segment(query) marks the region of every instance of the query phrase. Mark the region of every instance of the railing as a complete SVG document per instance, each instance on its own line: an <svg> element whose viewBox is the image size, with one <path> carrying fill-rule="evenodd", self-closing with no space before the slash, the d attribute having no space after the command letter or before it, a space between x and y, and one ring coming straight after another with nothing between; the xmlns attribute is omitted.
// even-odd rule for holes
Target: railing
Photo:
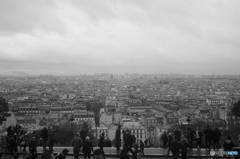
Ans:
<svg viewBox="0 0 240 159"><path fill-rule="evenodd" d="M189 151L189 155L188 153L187 158L191 159L196 158L203 158L207 159L214 158L221 159L225 159L228 157L218 156L211 156L209 151L208 151L204 149L196 149ZM166 156L167 149L153 148L145 148L145 154L146 158L165 158ZM117 152L116 154L116 148L104 148L106 158L111 159L120 158L120 156ZM53 149L55 150L54 153L56 155L60 152L65 148L67 148L69 151L67 158L72 158L73 154L72 147L54 147ZM0 153L3 156L2 159L12 159L11 154L9 153L5 153L5 149L3 152L3 149ZM38 147L38 154L37 152L38 157L39 159L42 153L42 147ZM19 152L19 159L22 159L24 154L27 154L24 152ZM82 152L79 156L83 156ZM170 152L169 158L171 158L171 154ZM97 147L94 147L94 149L97 149ZM239 159L239 157L236 158ZM181 157L181 154L180 155Z"/></svg>

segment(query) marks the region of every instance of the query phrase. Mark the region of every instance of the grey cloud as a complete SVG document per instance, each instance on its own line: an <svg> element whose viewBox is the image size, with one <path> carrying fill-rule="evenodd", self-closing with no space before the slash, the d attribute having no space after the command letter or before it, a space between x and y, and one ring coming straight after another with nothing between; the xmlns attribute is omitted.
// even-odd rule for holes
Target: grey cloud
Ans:
<svg viewBox="0 0 240 159"><path fill-rule="evenodd" d="M200 1L196 0L176 1L159 1L135 0L111 1L113 0L99 1L87 0L79 1L75 0L71 1L45 1L47 0L13 2L12 0L8 1L4 0L0 2L0 21L5 23L0 23L0 34L5 34L5 37L0 37L0 63L4 61L14 68L18 68L27 73L49 73L64 74L104 72L136 72L143 73L148 72L167 73L171 72L176 73L194 73L199 74L210 73L237 73L239 65L236 59L240 59L239 50L240 32L238 28L240 24L238 4L237 0L231 1L222 0L216 1L206 0ZM16 36L6 36L11 33Z"/></svg>
<svg viewBox="0 0 240 159"><path fill-rule="evenodd" d="M11 0L3 0L1 1L0 2L0 33L3 35L9 35L19 33L31 33L35 31L46 32L57 32L64 33L64 25L60 18L56 13L56 11L58 8L57 4L52 0L34 0L36 1L26 0L17 1Z"/></svg>

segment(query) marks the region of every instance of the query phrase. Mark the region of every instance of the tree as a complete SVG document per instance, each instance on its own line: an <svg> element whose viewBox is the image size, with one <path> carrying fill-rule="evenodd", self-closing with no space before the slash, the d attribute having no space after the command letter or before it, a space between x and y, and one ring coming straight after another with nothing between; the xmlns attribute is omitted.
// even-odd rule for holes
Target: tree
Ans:
<svg viewBox="0 0 240 159"><path fill-rule="evenodd" d="M54 135L55 141L58 145L63 146L69 146L71 143L72 138L71 135L68 134L71 134L71 127L72 125L68 123L63 124L65 125L59 126L55 126L53 127L55 131Z"/></svg>
<svg viewBox="0 0 240 159"><path fill-rule="evenodd" d="M9 108L8 110L8 103L5 98L1 97L0 98L0 113L8 112Z"/></svg>
<svg viewBox="0 0 240 159"><path fill-rule="evenodd" d="M87 111L90 111L92 107L90 103L88 102L86 102L86 107Z"/></svg>
<svg viewBox="0 0 240 159"><path fill-rule="evenodd" d="M1 97L0 98L0 125L2 125L2 123L5 119L5 112L8 112L9 108L8 110L8 103L5 98Z"/></svg>
<svg viewBox="0 0 240 159"><path fill-rule="evenodd" d="M239 101L235 103L234 104L231 111L232 111L232 113L236 116L240 116L240 101Z"/></svg>
<svg viewBox="0 0 240 159"><path fill-rule="evenodd" d="M81 127L80 132L80 136L83 141L85 141L87 136L90 138L90 142L91 141L95 138L93 134L93 131L92 126L89 122L85 121L84 121Z"/></svg>

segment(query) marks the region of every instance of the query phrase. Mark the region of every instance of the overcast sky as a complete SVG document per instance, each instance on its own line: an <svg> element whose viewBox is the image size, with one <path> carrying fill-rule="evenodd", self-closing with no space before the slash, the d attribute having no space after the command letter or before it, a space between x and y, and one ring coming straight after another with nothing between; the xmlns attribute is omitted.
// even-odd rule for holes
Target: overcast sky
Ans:
<svg viewBox="0 0 240 159"><path fill-rule="evenodd" d="M42 74L68 75L88 73L88 74L104 72L115 73L169 73L192 74L240 74L240 0L0 0L0 74L12 74L13 70L22 71L31 75Z"/></svg>

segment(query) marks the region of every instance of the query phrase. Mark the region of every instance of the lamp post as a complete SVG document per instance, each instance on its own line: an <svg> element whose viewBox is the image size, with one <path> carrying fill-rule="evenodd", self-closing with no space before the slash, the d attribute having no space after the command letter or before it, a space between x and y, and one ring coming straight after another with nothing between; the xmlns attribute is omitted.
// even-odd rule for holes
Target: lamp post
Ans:
<svg viewBox="0 0 240 159"><path fill-rule="evenodd" d="M191 122L190 116L188 116L187 120L188 124L188 128L189 126L190 121Z"/></svg>
<svg viewBox="0 0 240 159"><path fill-rule="evenodd" d="M71 122L71 126L70 124L71 130L71 138L73 138L73 128L72 123L74 120L74 115L71 115L70 120L69 118L69 122Z"/></svg>
<svg viewBox="0 0 240 159"><path fill-rule="evenodd" d="M188 124L191 122L190 116L189 115L187 120Z"/></svg>

